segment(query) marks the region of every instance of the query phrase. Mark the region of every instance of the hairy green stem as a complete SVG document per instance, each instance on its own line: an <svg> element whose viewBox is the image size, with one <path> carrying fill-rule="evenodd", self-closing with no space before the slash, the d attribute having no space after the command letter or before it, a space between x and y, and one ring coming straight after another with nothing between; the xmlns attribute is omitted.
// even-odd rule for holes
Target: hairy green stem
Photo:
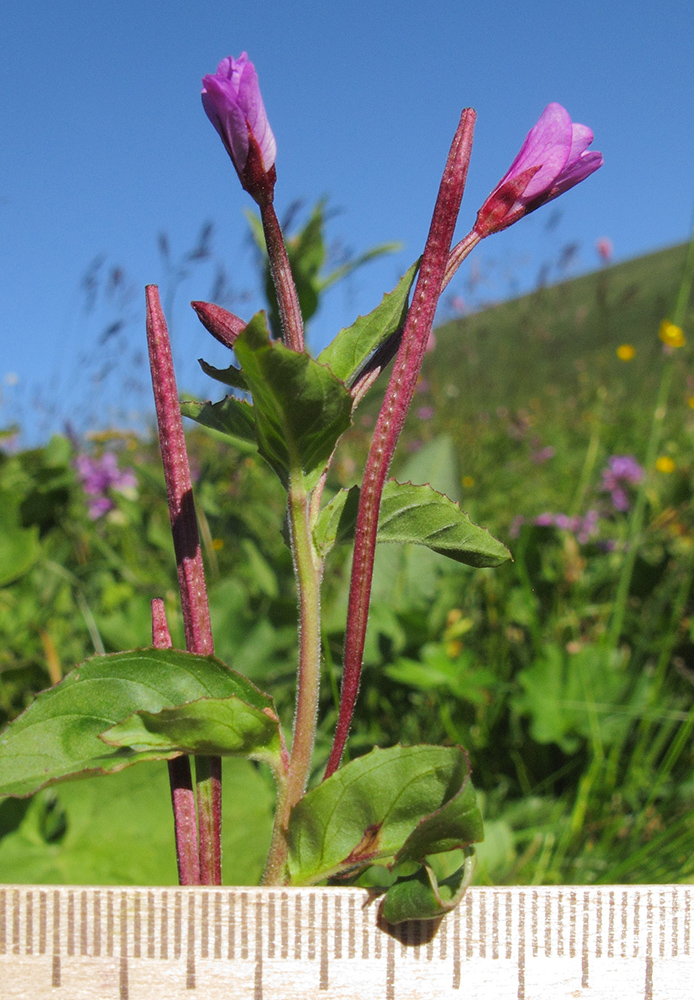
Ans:
<svg viewBox="0 0 694 1000"><path fill-rule="evenodd" d="M299 603L299 659L295 715L291 750L285 784L281 786L278 781L278 794L272 843L264 880L265 884L280 884L284 881L287 850L286 833L291 809L304 794L310 771L315 734L320 682L321 629L320 624L320 587L322 572L322 562L316 554L311 531L311 499L298 475L289 478L288 515Z"/></svg>

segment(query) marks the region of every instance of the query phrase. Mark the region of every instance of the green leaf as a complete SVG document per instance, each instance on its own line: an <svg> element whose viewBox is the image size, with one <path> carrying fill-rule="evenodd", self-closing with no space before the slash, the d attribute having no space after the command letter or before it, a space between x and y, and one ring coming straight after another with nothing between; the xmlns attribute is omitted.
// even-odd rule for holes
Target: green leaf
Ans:
<svg viewBox="0 0 694 1000"><path fill-rule="evenodd" d="M74 669L57 685L39 694L31 705L3 731L0 737L0 795L26 795L55 782L94 773L110 773L144 760L174 756L181 751L154 749L139 750L131 747L109 747L100 737L106 730L139 712L154 713L204 699L235 699L244 705L249 730L259 732L263 740L269 738L266 722L258 729L258 717L274 711L271 699L215 657L197 655L176 650L141 649L90 658ZM258 747L259 753L269 747L261 743Z"/></svg>
<svg viewBox="0 0 694 1000"><path fill-rule="evenodd" d="M247 402L229 396L217 403L192 401L182 401L180 405L181 413L202 425L222 434L225 438L230 438L235 441L239 440L257 445L253 407Z"/></svg>
<svg viewBox="0 0 694 1000"><path fill-rule="evenodd" d="M288 830L290 883L311 884L368 865L381 858L393 858L395 863L406 860L422 861L427 854L464 846L483 838L482 823L470 777L467 756L461 748L428 746L398 747L378 749L347 764L302 798L292 811Z"/></svg>
<svg viewBox="0 0 694 1000"><path fill-rule="evenodd" d="M235 352L241 364L253 398L259 451L274 469L285 486L291 471L301 474L307 491L315 486L339 438L350 425L352 400L348 391L326 366L311 359L308 354L291 351L279 341L270 341L262 312L254 317L235 342Z"/></svg>
<svg viewBox="0 0 694 1000"><path fill-rule="evenodd" d="M197 360L203 372L212 378L224 384L243 391L247 391L248 387L242 371L234 365L232 365L225 369L219 369L213 366L202 359Z"/></svg>
<svg viewBox="0 0 694 1000"><path fill-rule="evenodd" d="M392 925L408 920L418 920L437 919L457 906L469 885L474 871L474 848L468 848L466 852L466 861L454 873L439 881L433 867L429 864L422 865L413 874L400 879L387 890L381 908L381 916Z"/></svg>
<svg viewBox="0 0 694 1000"><path fill-rule="evenodd" d="M174 885L178 880L168 772L164 762L152 762L114 774L106 781L93 777L40 792L30 800L5 800L2 806L15 804L23 806L23 819L5 836L0 829L0 882L25 884ZM226 758L223 762L222 801L223 874L226 885L258 885L271 837L273 794L272 785L256 766L245 760Z"/></svg>
<svg viewBox="0 0 694 1000"><path fill-rule="evenodd" d="M139 711L99 735L109 746L130 747L138 751L183 752L196 755L240 756L258 760L275 761L280 753L278 719L270 705L270 698L265 708L252 707L236 696L218 699L204 698L172 708L166 708L157 713Z"/></svg>
<svg viewBox="0 0 694 1000"><path fill-rule="evenodd" d="M39 528L35 525L28 528L22 527L19 512L20 498L2 490L0 494L0 587L5 586L28 571L40 555Z"/></svg>
<svg viewBox="0 0 694 1000"><path fill-rule="evenodd" d="M359 317L352 326L342 329L333 340L318 356L318 361L328 366L332 372L346 384L350 384L368 358L379 345L403 325L407 313L409 293L419 266L418 260L409 269L391 292L384 295L380 304L369 314Z"/></svg>
<svg viewBox="0 0 694 1000"><path fill-rule="evenodd" d="M476 567L496 566L511 558L510 552L485 529L475 525L456 503L427 485L402 484L390 479L385 485L380 508L377 541L407 543L421 545L457 561ZM358 504L358 486L348 491L340 491L320 513L314 532L315 543L319 552L324 556L336 542L353 538Z"/></svg>
<svg viewBox="0 0 694 1000"><path fill-rule="evenodd" d="M321 557L325 557L335 544L339 544L351 541L354 537L360 491L360 487L355 485L349 489L341 489L320 512L313 530L314 543L317 551Z"/></svg>

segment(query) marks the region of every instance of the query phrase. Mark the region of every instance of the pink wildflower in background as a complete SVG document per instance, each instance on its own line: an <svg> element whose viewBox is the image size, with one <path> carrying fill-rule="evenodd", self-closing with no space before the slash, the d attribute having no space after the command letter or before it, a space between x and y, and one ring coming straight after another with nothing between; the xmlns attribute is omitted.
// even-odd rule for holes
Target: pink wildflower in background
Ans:
<svg viewBox="0 0 694 1000"><path fill-rule="evenodd" d="M601 491L610 493L612 503L615 509L621 512L627 511L630 506L628 487L639 485L644 475L643 469L632 456L624 455L616 455L609 458L608 464L602 472Z"/></svg>
<svg viewBox="0 0 694 1000"><path fill-rule="evenodd" d="M97 520L116 506L108 492L113 491L125 494L137 486L137 479L132 469L119 470L117 456L112 452L106 452L99 458L93 458L85 454L79 455L74 462L85 493L88 498L88 512L90 519Z"/></svg>
<svg viewBox="0 0 694 1000"><path fill-rule="evenodd" d="M604 263L608 263L612 260L613 254L613 242L607 237L602 237L597 239L595 245L596 250L600 258Z"/></svg>
<svg viewBox="0 0 694 1000"><path fill-rule="evenodd" d="M574 534L579 544L586 544L597 537L599 530L598 526L599 514L597 510L591 509L582 516L572 516L562 513L545 512L535 517L531 523L539 527L555 527L561 530L569 531ZM526 519L519 514L513 520L509 529L510 537L517 538Z"/></svg>

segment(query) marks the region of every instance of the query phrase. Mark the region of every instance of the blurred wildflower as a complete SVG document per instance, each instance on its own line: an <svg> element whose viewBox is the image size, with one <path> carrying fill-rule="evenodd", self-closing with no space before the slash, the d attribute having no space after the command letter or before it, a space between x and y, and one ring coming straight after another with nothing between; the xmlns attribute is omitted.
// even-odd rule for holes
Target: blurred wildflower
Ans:
<svg viewBox="0 0 694 1000"><path fill-rule="evenodd" d="M603 159L601 152L586 150L593 140L593 132L586 126L572 123L568 113L559 103L550 103L528 135L509 170L486 200L478 213L473 231L482 237L502 230L585 179L602 165Z"/></svg>
<svg viewBox="0 0 694 1000"><path fill-rule="evenodd" d="M690 408L694 409L694 396L690 396L687 400L687 403Z"/></svg>
<svg viewBox="0 0 694 1000"><path fill-rule="evenodd" d="M634 347L630 344L625 343L619 346L616 351L617 357L621 360L627 362L633 359L636 352Z"/></svg>
<svg viewBox="0 0 694 1000"><path fill-rule="evenodd" d="M671 457L666 455L663 455L658 457L655 464L656 470L662 473L669 474L674 472L676 467L675 463Z"/></svg>
<svg viewBox="0 0 694 1000"><path fill-rule="evenodd" d="M665 345L672 348L679 348L684 346L686 342L682 328L666 319L660 323L658 335Z"/></svg>
<svg viewBox="0 0 694 1000"><path fill-rule="evenodd" d="M95 521L113 509L115 505L109 493L112 491L127 495L131 494L137 486L137 479L132 469L119 470L117 456L112 452L106 452L99 458L93 458L85 454L78 455L75 461L75 466L84 491L88 498L88 516Z"/></svg>
<svg viewBox="0 0 694 1000"><path fill-rule="evenodd" d="M219 538L214 538L212 541L212 547L215 552L222 550L225 544L223 539Z"/></svg>
<svg viewBox="0 0 694 1000"><path fill-rule="evenodd" d="M630 502L626 487L636 485L643 479L643 469L632 456L624 456L616 455L609 458L607 467L602 472L602 480L600 488L603 492L610 492L612 503L616 510L623 512L629 510Z"/></svg>
<svg viewBox="0 0 694 1000"><path fill-rule="evenodd" d="M544 527L552 527L571 532L580 544L586 544L597 536L599 515L597 510L589 509L584 516L571 516L561 513L544 512L533 519L532 523L537 526ZM524 518L518 517L512 522L510 533L512 537L517 537L524 522Z"/></svg>
<svg viewBox="0 0 694 1000"><path fill-rule="evenodd" d="M472 488L475 484L474 477L467 475L463 476L461 482L464 488Z"/></svg>
<svg viewBox="0 0 694 1000"><path fill-rule="evenodd" d="M607 237L601 237L596 240L595 245L596 250L601 260L606 263L611 262L613 255L613 242Z"/></svg>
<svg viewBox="0 0 694 1000"><path fill-rule="evenodd" d="M550 446L546 446L531 454L530 457L532 463L537 465L542 464L554 457L555 453L554 447Z"/></svg>
<svg viewBox="0 0 694 1000"><path fill-rule="evenodd" d="M417 415L419 419L423 420L427 420L432 418L435 412L433 407L429 405L420 407L417 411Z"/></svg>
<svg viewBox="0 0 694 1000"><path fill-rule="evenodd" d="M233 163L242 185L259 204L272 202L276 174L274 167L276 156L276 142L268 121L254 66L244 51L237 60L230 56L220 62L215 73L203 77L202 101L205 112L217 131Z"/></svg>

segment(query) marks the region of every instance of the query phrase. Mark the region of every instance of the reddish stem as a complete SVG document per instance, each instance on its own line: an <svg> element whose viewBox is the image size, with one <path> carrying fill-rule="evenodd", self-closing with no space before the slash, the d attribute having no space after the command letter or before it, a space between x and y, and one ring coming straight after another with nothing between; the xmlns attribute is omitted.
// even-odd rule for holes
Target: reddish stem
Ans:
<svg viewBox="0 0 694 1000"><path fill-rule="evenodd" d="M292 351L301 352L305 351L302 317L297 293L280 225L272 203L260 205L261 217L272 278L277 298L283 333L284 342Z"/></svg>
<svg viewBox="0 0 694 1000"><path fill-rule="evenodd" d="M146 288L147 316L147 336L155 403L178 576L187 651L210 656L214 652L202 558L194 506L190 473L167 327L161 307L157 286L149 284ZM196 760L196 782L198 790L198 818L200 861L200 877L203 884L221 884L221 764L218 758L202 758Z"/></svg>
<svg viewBox="0 0 694 1000"><path fill-rule="evenodd" d="M448 261L450 248L466 180L476 115L471 108L463 112L447 159L417 282L398 351L367 459L358 510L349 599L340 708L334 741L325 776L329 777L338 768L346 743L359 686L367 622L380 503L386 476L415 388L435 314Z"/></svg>
<svg viewBox="0 0 694 1000"><path fill-rule="evenodd" d="M189 756L183 755L168 761L168 766L175 826L175 834L179 884L184 885L198 885L200 880L195 802ZM164 607L164 602L158 598L152 600L152 627L153 647L160 649L171 648L172 644Z"/></svg>

